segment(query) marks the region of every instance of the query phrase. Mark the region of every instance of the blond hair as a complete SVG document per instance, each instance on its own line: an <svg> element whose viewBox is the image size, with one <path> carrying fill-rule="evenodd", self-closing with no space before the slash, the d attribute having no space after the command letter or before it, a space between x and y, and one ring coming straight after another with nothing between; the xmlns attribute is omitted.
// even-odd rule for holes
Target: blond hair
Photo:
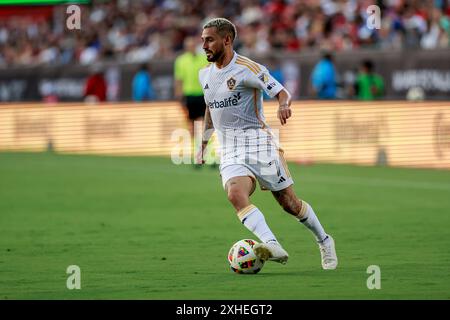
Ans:
<svg viewBox="0 0 450 320"><path fill-rule="evenodd" d="M216 27L217 31L217 33L219 33L221 37L225 37L228 33L231 37L232 41L237 37L237 31L235 26L232 22L227 19L223 18L214 18L207 22L203 27L203 29L214 27Z"/></svg>

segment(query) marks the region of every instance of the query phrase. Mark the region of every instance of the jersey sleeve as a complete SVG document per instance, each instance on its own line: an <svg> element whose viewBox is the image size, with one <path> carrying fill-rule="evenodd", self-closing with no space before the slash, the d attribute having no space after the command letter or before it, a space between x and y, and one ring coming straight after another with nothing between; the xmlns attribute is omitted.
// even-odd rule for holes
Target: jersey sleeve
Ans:
<svg viewBox="0 0 450 320"><path fill-rule="evenodd" d="M280 91L284 89L284 88L269 72L266 67L261 65L257 65L260 67L260 71L256 73L250 70L248 70L244 81L246 86L262 90L269 96L272 98L276 96Z"/></svg>

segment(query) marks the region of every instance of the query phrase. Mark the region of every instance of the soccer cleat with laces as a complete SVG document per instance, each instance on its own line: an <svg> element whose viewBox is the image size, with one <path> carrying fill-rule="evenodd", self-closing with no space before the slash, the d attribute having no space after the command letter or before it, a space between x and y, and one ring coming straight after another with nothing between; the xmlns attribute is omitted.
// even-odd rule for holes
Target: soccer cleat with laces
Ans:
<svg viewBox="0 0 450 320"><path fill-rule="evenodd" d="M259 243L254 246L254 251L257 257L264 261L274 261L282 264L286 264L288 259L288 254L281 246L278 242L270 242L268 243Z"/></svg>
<svg viewBox="0 0 450 320"><path fill-rule="evenodd" d="M323 269L328 270L332 270L336 269L338 263L338 259L336 253L334 240L329 234L322 243L319 243L320 253L321 253L322 265Z"/></svg>

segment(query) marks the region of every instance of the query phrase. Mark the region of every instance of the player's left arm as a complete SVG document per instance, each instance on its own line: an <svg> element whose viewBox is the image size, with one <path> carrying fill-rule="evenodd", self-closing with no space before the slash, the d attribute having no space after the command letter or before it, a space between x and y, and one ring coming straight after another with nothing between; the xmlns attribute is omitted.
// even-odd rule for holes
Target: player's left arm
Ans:
<svg viewBox="0 0 450 320"><path fill-rule="evenodd" d="M279 103L279 107L277 112L277 116L280 121L281 124L283 125L287 123L287 119L291 117L292 113L291 108L292 97L290 93L284 88L276 95L276 99L277 98Z"/></svg>
<svg viewBox="0 0 450 320"><path fill-rule="evenodd" d="M245 83L247 86L259 89L263 91L272 98L277 98L279 105L277 115L282 125L286 124L288 118L290 118L292 114L291 108L290 108L292 99L290 94L283 86L283 85L276 80L263 65L258 64L256 68L254 66L254 72L248 71Z"/></svg>

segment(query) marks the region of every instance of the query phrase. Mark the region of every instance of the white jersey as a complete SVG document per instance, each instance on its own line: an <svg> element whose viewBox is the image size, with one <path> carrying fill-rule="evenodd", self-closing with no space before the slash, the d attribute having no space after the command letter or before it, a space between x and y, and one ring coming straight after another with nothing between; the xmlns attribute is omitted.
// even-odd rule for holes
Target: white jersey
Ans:
<svg viewBox="0 0 450 320"><path fill-rule="evenodd" d="M231 157L246 156L250 153L258 152L262 145L274 147L273 137L265 121L263 109L263 90L271 97L275 96L284 88L278 81L273 78L265 67L253 61L234 52L231 62L221 70L213 63L199 71L199 78L204 94L206 105L209 109L213 125L218 137L221 149L222 162Z"/></svg>

